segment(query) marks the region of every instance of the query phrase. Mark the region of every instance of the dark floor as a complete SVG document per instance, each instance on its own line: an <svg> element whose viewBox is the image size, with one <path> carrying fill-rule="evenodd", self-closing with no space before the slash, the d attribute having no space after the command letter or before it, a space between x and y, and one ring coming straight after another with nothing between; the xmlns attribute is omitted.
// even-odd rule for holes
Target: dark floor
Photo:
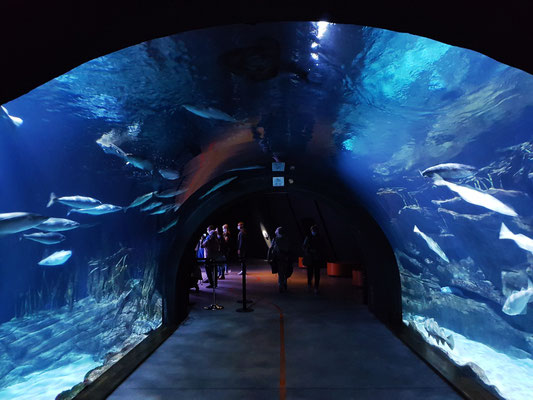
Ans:
<svg viewBox="0 0 533 400"><path fill-rule="evenodd" d="M241 278L235 269L219 285L216 302L226 308L219 311L207 311L202 308L212 302L211 292L201 284L201 293L191 295L191 301L195 303L188 318L171 337L130 376L109 398L158 400L167 399L353 399L455 399L460 398L453 390L407 348L360 303L361 293L351 285L351 279L326 277L323 270L320 295L307 292L305 270L296 269L289 281L289 292L278 294L276 275L271 274L266 264L258 262L248 268L248 295L254 301L252 313L237 313L237 300L241 293Z"/></svg>

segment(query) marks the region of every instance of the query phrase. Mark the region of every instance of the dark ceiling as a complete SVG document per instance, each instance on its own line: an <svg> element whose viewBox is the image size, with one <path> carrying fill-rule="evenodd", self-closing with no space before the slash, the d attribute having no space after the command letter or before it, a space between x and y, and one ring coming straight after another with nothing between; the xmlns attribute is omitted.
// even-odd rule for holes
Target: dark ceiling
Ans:
<svg viewBox="0 0 533 400"><path fill-rule="evenodd" d="M19 0L9 0L2 5L2 22L0 26L2 41L0 104L9 101L91 59L146 40L188 30L228 24L279 21L318 20L372 26L424 36L457 46L473 49L506 64L533 73L533 58L530 51L533 34L529 2L483 3L465 5L455 2L396 2L374 1L357 4L353 1L324 1L317 4L307 1L235 1L159 2L123 1L59 2L34 2L30 5Z"/></svg>

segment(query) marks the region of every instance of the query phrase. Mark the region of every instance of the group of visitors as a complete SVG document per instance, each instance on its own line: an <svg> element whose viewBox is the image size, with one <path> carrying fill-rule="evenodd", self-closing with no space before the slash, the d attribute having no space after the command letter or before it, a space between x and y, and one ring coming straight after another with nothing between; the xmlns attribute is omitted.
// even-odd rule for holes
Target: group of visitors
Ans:
<svg viewBox="0 0 533 400"><path fill-rule="evenodd" d="M243 222L239 222L237 228L239 233L235 240L227 224L222 225L222 231L213 225L207 226L207 232L203 234L196 247L196 257L205 261L205 267L206 279L202 281L209 284L207 288L216 288L219 280L223 280L230 271L229 267L236 257L240 263L242 270L237 274L242 275L245 268L247 241L246 233ZM280 226L276 230L267 257L272 269L272 273L278 273L278 284L280 293L287 291L287 280L293 273L293 258L289 240L284 228ZM313 225L303 243L303 263L307 268L308 291L314 290L315 294L319 294L320 270L325 264L326 260L324 243L319 233L318 225ZM198 282L202 277L200 268L198 265L192 273L192 287L199 291Z"/></svg>
<svg viewBox="0 0 533 400"><path fill-rule="evenodd" d="M222 225L222 233L219 228L212 225L207 226L207 232L202 235L195 249L197 258L205 260L205 268L206 278L202 283L209 283L208 288L216 288L218 284L218 280L224 280L226 275L230 272L229 265L235 258L235 252L239 260L243 260L246 255L246 235L243 222L238 222L237 229L239 231L236 242L227 224ZM199 266L193 270L192 277L192 286L199 292L198 281L202 279L201 271ZM243 274L241 269L239 275Z"/></svg>

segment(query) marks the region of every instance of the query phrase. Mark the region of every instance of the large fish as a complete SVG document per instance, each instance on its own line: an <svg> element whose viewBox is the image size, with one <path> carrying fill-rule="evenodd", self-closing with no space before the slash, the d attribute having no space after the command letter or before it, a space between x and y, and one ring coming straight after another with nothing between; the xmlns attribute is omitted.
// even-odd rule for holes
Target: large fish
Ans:
<svg viewBox="0 0 533 400"><path fill-rule="evenodd" d="M55 232L71 230L80 227L80 224L77 222L69 219L59 218L49 218L36 226L37 229L50 232Z"/></svg>
<svg viewBox="0 0 533 400"><path fill-rule="evenodd" d="M490 195L471 188L458 185L439 178L432 182L438 186L445 186L456 193L467 202L472 204L477 205L502 214L512 216L517 216L518 214L511 208L494 197Z"/></svg>
<svg viewBox="0 0 533 400"><path fill-rule="evenodd" d="M128 210L127 209L139 206L143 204L153 197L153 196L155 192L151 192L144 195L138 197L128 206L124 208L124 211Z"/></svg>
<svg viewBox="0 0 533 400"><path fill-rule="evenodd" d="M50 199L47 205L49 207L58 202L73 208L88 208L97 206L103 204L99 200L92 198L78 195L74 196L57 197L53 191L50 195Z"/></svg>
<svg viewBox="0 0 533 400"><path fill-rule="evenodd" d="M59 243L65 240L65 236L59 233L55 232L36 232L38 233L27 234L23 234L20 239L27 239L35 241L44 244L48 245L55 244Z"/></svg>
<svg viewBox="0 0 533 400"><path fill-rule="evenodd" d="M518 291L514 291L506 300L503 306L502 311L507 314L512 316L526 313L527 305L533 295L533 284L528 277L528 287Z"/></svg>
<svg viewBox="0 0 533 400"><path fill-rule="evenodd" d="M125 159L127 164L134 166L134 167L148 172L152 172L154 168L152 162L146 159L136 156L132 154L127 154Z"/></svg>
<svg viewBox="0 0 533 400"><path fill-rule="evenodd" d="M449 262L449 260L446 255L436 242L431 238L424 233L420 231L418 227L415 224L413 231L414 232L423 238L431 250L435 252L440 257L447 262Z"/></svg>
<svg viewBox="0 0 533 400"><path fill-rule="evenodd" d="M71 256L72 255L72 251L68 250L62 250L56 252L40 261L38 264L44 266L52 266L61 265L65 263Z"/></svg>
<svg viewBox="0 0 533 400"><path fill-rule="evenodd" d="M72 213L77 213L93 215L101 215L115 212L119 211L123 209L123 207L113 205L109 204L103 204L98 206L89 208L79 209L71 209L67 214L67 216L71 214Z"/></svg>
<svg viewBox="0 0 533 400"><path fill-rule="evenodd" d="M499 239L507 239L512 240L521 248L533 254L533 239L529 238L529 237L522 234L515 234L508 229L506 225L502 223L499 236Z"/></svg>
<svg viewBox="0 0 533 400"><path fill-rule="evenodd" d="M148 211L156 208L163 204L162 202L153 202L142 208L141 207L140 211Z"/></svg>
<svg viewBox="0 0 533 400"><path fill-rule="evenodd" d="M23 124L23 120L21 118L13 116L8 113L8 111L4 106L0 106L1 108L0 115L0 119L7 121L10 124L14 127L18 127L22 125Z"/></svg>
<svg viewBox="0 0 533 400"><path fill-rule="evenodd" d="M421 172L423 176L431 178L445 178L449 179L470 177L475 173L476 169L475 167L463 164L455 163L443 163L428 168Z"/></svg>
<svg viewBox="0 0 533 400"><path fill-rule="evenodd" d="M190 112L196 115L206 119L212 119L224 121L229 122L236 123L241 122L230 115L222 111L212 107L207 107L187 105L183 105L184 108Z"/></svg>
<svg viewBox="0 0 533 400"><path fill-rule="evenodd" d="M18 233L35 227L40 224L44 221L48 219L48 217L36 214L24 212L14 212L10 213L4 213L0 214L0 235Z"/></svg>
<svg viewBox="0 0 533 400"><path fill-rule="evenodd" d="M444 345L446 343L453 351L454 347L454 340L452 335L446 335L445 331L438 324L433 318L425 319L424 327L428 335L429 336L435 339L436 343Z"/></svg>
<svg viewBox="0 0 533 400"><path fill-rule="evenodd" d="M167 231L176 225L178 221L178 219L175 219L167 225L159 230L158 233L163 233Z"/></svg>
<svg viewBox="0 0 533 400"><path fill-rule="evenodd" d="M169 189L162 192L155 192L155 195L160 198L169 198L177 196L182 194L186 192L188 190L186 189L179 189L181 190L173 189Z"/></svg>
<svg viewBox="0 0 533 400"><path fill-rule="evenodd" d="M159 169L159 172L162 177L168 180L175 180L179 179L180 175L179 172L171 169Z"/></svg>

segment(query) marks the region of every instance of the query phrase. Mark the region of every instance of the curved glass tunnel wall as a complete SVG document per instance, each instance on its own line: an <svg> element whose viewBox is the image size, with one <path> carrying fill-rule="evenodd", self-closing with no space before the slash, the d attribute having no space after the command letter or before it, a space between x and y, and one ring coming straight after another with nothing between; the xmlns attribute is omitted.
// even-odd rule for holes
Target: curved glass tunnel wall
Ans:
<svg viewBox="0 0 533 400"><path fill-rule="evenodd" d="M386 234L393 247L402 276L403 320L459 364L475 363L506 398L526 398L531 391L533 333L531 306L532 166L533 81L530 75L470 51L412 35L365 27L305 22L222 27L185 33L154 40L95 59L9 103L0 112L0 162L2 230L2 319L2 391L11 390L32 372L40 371L47 382L53 382L64 362L80 371L101 364L105 350L113 352L128 344L125 337L118 343L108 340L109 349L90 347L84 325L74 318L77 311L95 312L106 298L139 299L131 308L157 310L157 285L151 285L153 308L147 308L142 284L152 279L161 249L182 227L173 214L178 205L209 181L231 170L269 165L271 160L300 161L331 167L351 186ZM162 201L157 216L138 210L147 203L123 212L94 216L74 211L69 217L81 225L64 233L66 240L47 246L31 238L17 239L36 217L3 214L14 212L31 212L50 217L65 217L67 207L60 201L46 208L52 191L59 196L86 195L108 204L126 206L141 195L171 189L188 191ZM125 331L142 333L161 320L156 311L146 311L135 320L149 322L141 328L131 319ZM79 343L66 342L52 352L54 343L47 340L68 332L68 320L81 328L62 337L78 334ZM74 252L66 262L58 266L37 264L60 249ZM102 337L114 338L119 317L101 330ZM99 303L88 286L94 279L102 289ZM120 315L127 309L114 302L111 307ZM70 253L55 254L58 263ZM30 364L23 364L28 353L32 355ZM54 321L54 327L45 327L47 321Z"/></svg>

